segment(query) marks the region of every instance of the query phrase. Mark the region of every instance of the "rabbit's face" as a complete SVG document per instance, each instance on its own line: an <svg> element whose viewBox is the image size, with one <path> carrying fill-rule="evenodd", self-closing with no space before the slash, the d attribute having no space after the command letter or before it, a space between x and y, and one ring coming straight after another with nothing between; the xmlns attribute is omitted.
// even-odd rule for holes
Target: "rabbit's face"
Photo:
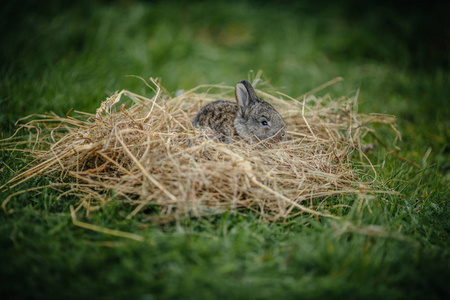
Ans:
<svg viewBox="0 0 450 300"><path fill-rule="evenodd" d="M261 100L247 107L247 109L238 111L237 116L234 122L234 125L238 134L244 138L249 139L253 142L266 141L264 142L274 143L279 142L284 140L286 135L286 126L284 121L280 114L267 102Z"/></svg>

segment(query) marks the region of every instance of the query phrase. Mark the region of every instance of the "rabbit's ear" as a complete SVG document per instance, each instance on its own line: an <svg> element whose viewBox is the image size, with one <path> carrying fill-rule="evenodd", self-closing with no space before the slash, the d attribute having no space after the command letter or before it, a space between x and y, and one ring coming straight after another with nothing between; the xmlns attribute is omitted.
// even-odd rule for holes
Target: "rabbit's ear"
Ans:
<svg viewBox="0 0 450 300"><path fill-rule="evenodd" d="M246 88L243 83L238 83L235 88L235 94L237 103L239 106L242 112L245 113L245 111L249 104L249 96Z"/></svg>
<svg viewBox="0 0 450 300"><path fill-rule="evenodd" d="M253 87L250 82L249 82L246 80L242 80L240 83L244 85L247 91L249 98L249 102L257 101L259 100Z"/></svg>

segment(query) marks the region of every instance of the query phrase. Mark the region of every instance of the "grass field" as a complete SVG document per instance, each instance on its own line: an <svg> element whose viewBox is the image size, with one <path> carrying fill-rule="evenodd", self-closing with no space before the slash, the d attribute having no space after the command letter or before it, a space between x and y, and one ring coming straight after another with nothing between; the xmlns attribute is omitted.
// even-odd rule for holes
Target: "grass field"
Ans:
<svg viewBox="0 0 450 300"><path fill-rule="evenodd" d="M340 220L316 219L306 215L274 224L265 223L249 211L181 221L162 226L146 221L145 213L129 221L124 218L133 208L112 202L84 221L101 226L142 235L145 242L132 241L79 228L72 224L69 207L78 201L75 197L57 201L58 193L46 188L40 193L27 192L13 198L7 206L13 213L0 212L0 298L16 298L257 299L450 299L450 157L450 57L448 32L438 24L445 8L418 7L405 9L368 2L367 7L360 7L355 0L334 8L326 1L307 1L294 7L284 4L273 5L250 2L185 3L181 2L96 1L64 6L57 1L49 1L47 5L28 1L10 2L1 9L0 122L2 139L12 134L16 119L34 113L54 112L63 116L72 108L93 113L104 98L123 88L145 95L150 92L141 80L126 75L161 78L162 84L171 92L207 83L223 83L232 85L262 68L265 77L275 88L296 97L338 76L344 77L344 81L318 93L337 97L359 93L359 111L395 114L403 137L398 154L422 166L416 168L396 158L379 145L370 155L384 186L399 195L378 195L361 206L354 196L344 196L341 200L350 207L341 211ZM13 177L29 160L19 152L0 151L0 186ZM12 190L0 191L0 200L19 190L48 184L51 178L36 178ZM380 127L378 134L389 146L393 140L393 133Z"/></svg>

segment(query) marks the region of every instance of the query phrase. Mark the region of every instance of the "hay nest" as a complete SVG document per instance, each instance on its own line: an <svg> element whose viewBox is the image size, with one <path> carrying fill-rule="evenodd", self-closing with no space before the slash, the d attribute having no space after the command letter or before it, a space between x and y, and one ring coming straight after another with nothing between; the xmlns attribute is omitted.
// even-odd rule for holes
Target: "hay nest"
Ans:
<svg viewBox="0 0 450 300"><path fill-rule="evenodd" d="M374 171L362 150L364 136L372 130L366 126L373 122L393 124L395 117L376 114L365 115L358 113L356 97L333 99L329 97L318 98L312 95L305 95L297 99L278 93L257 92L281 113L287 124L287 141L270 147L246 144L242 141L231 144L216 143L210 134L192 127L191 121L201 106L218 99L233 99L234 87L218 85L203 85L173 97L155 80L151 79L149 86L154 92L154 96L149 98L124 90L115 94L102 103L95 115L78 111L76 117L69 116L61 117L53 114L30 117L21 120L19 130L30 129L29 142L33 147L29 151L35 160L33 165L3 186L12 188L36 176L48 176L51 182L50 186L61 191L60 198L75 196L79 201L76 210L85 210L88 214L99 209L110 201L119 201L128 206L128 219L140 213L171 220L189 216L200 216L244 209L254 211L269 221L304 214L332 217L336 207L342 204L336 195L373 193ZM3 148L20 143L13 138L3 141ZM125 96L132 100L132 105L127 109L123 103ZM5 209L9 198L2 203Z"/></svg>

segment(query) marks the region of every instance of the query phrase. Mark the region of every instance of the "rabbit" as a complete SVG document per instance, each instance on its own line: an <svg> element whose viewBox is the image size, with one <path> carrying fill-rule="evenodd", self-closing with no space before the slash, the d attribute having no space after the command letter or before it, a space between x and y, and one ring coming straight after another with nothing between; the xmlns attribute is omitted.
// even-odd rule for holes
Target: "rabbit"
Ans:
<svg viewBox="0 0 450 300"><path fill-rule="evenodd" d="M209 127L214 132L214 136L221 142L230 143L234 141L243 139L252 144L263 142L276 143L284 140L286 135L286 125L281 115L268 103L262 99L258 98L252 85L246 80L242 80L235 86L235 93L236 103L224 100L219 100L209 104L201 108L192 122L192 125L197 128L202 127Z"/></svg>

